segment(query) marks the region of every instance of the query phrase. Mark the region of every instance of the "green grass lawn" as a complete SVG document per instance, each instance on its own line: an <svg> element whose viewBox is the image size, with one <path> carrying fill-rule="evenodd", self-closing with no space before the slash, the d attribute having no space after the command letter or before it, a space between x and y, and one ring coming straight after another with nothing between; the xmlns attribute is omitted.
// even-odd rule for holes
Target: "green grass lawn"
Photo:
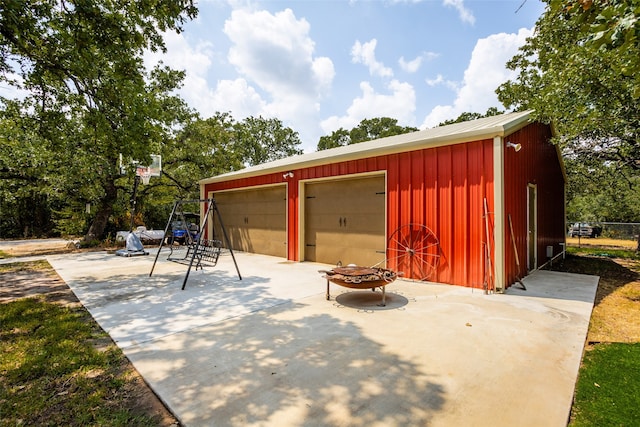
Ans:
<svg viewBox="0 0 640 427"><path fill-rule="evenodd" d="M640 426L640 342L602 342L589 347L585 352L577 381L570 423L570 427L597 426ZM635 299L640 264L636 260L640 259L640 255L632 250L620 250L609 248L585 247L580 248L568 247L568 253L582 257L575 264L581 273L599 275L600 279L599 291L605 290L604 296L596 300L601 312L595 307L590 328L590 335L600 321L624 327L624 323L615 323L627 318L640 322L632 313L637 313L639 301ZM615 337L605 336L603 340L615 341ZM602 339L602 331L597 336ZM603 306L607 306L606 315ZM593 318L598 318L596 323Z"/></svg>
<svg viewBox="0 0 640 427"><path fill-rule="evenodd" d="M640 343L627 344L621 343L599 344L585 354L577 385L570 426L574 427L587 426L637 426L640 422Z"/></svg>
<svg viewBox="0 0 640 427"><path fill-rule="evenodd" d="M134 414L126 406L127 382L131 373L123 369L121 352L83 309L70 309L35 298L26 298L0 305L0 425L103 426L157 426L157 422L143 415Z"/></svg>

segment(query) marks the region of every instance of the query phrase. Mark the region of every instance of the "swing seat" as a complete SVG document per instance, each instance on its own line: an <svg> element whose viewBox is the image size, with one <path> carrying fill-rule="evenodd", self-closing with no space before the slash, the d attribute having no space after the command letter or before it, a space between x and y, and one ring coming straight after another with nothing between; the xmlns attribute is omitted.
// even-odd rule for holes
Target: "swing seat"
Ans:
<svg viewBox="0 0 640 427"><path fill-rule="evenodd" d="M195 265L196 269L206 267L215 267L221 252L222 242L218 240L203 239L199 242L194 242L184 245L175 246L171 244L169 253L167 260L181 264L188 265L193 261L193 265Z"/></svg>

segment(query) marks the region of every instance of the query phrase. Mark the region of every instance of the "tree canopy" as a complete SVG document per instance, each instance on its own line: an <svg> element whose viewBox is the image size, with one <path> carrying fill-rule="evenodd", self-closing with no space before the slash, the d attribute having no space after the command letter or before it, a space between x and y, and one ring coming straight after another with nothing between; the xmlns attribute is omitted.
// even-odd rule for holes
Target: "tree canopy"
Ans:
<svg viewBox="0 0 640 427"><path fill-rule="evenodd" d="M553 0L549 3L553 10L563 10L565 18L575 21L579 26L581 33L586 34L585 43L602 51L617 50L618 59L615 63L611 64L620 75L632 80L632 93L634 98L640 98L640 75L636 72L640 67L640 57L637 52L640 45L640 7L636 0L608 0L604 1L584 0L563 1Z"/></svg>
<svg viewBox="0 0 640 427"><path fill-rule="evenodd" d="M163 148L163 174L165 178L160 184L175 188L170 197L191 198L199 198L198 180L289 156L303 153L298 147L301 143L297 132L283 125L281 121L274 118L250 117L238 122L228 113L218 113L207 119L195 118L188 123L177 133L176 137L168 141Z"/></svg>
<svg viewBox="0 0 640 427"><path fill-rule="evenodd" d="M589 20L602 21L594 3L580 1L570 2L550 1L547 10L537 23L535 33L508 64L509 68L519 73L517 79L503 84L497 91L500 100L507 108L524 109L533 109L535 118L547 122L553 122L562 138L561 143L572 153L595 156L602 161L614 162L621 173L640 170L640 130L639 99L637 95L637 75L628 72L629 64L637 62L640 52L637 37L631 37L621 44L615 36L610 44L603 41L608 38L595 32L601 26L588 24ZM614 27L621 17L611 16L607 28ZM613 10L613 2L600 2ZM608 29L606 34L617 32ZM604 14L608 8L600 8Z"/></svg>
<svg viewBox="0 0 640 427"><path fill-rule="evenodd" d="M135 224L158 228L164 226L175 199L199 199L198 180L263 162L301 153L298 147L301 143L297 133L283 125L279 120L250 117L238 122L228 113L217 113L210 118L202 119L196 116L185 122L181 129L164 141L157 153L162 155L163 170L160 178L152 177L148 185L138 186ZM0 236L15 236L16 229L35 235L47 234L49 227L66 234L78 234L87 228L86 222L91 221L98 212L85 213L85 203L91 203L92 176L83 169L80 174L73 166L62 169L55 179L58 190L52 191L53 184L47 161L55 155L37 150L39 138L37 132L25 132L13 126L11 121L5 120L0 129L0 139L14 147L8 152L16 161L10 170L16 175L11 179L7 174L0 184L0 208L13 214L0 218ZM116 179L117 199L112 205L109 232L127 229L130 223L130 205L134 184L133 166L129 173ZM5 157L0 154L0 164Z"/></svg>
<svg viewBox="0 0 640 427"><path fill-rule="evenodd" d="M248 117L242 122L238 124L234 127L234 136L235 148L238 152L242 162L248 166L255 165L303 153L298 147L301 143L298 133L289 128L284 126L280 120L275 118L267 119L260 117Z"/></svg>
<svg viewBox="0 0 640 427"><path fill-rule="evenodd" d="M443 126L451 124L464 122L477 119L499 115L504 113L504 112L495 107L490 107L484 114L473 112L464 112L459 115L456 119L447 120L438 124L438 126Z"/></svg>
<svg viewBox="0 0 640 427"><path fill-rule="evenodd" d="M319 141L317 147L318 151L362 142L416 131L419 129L412 127L407 127L399 126L396 119L385 117L380 118L364 119L355 127L349 131L342 128L335 131L330 135L322 136Z"/></svg>
<svg viewBox="0 0 640 427"><path fill-rule="evenodd" d="M181 100L170 93L180 85L184 74L159 66L148 73L141 59L145 49L164 49L162 32L171 29L179 31L186 20L196 16L197 10L192 1L161 0L125 2L51 1L5 2L0 20L0 81L16 88L24 97L2 100L2 121L13 125L11 134L4 133L5 143L10 149L2 153L0 174L19 179L32 172L18 171L11 160L21 156L18 140L27 138L44 161L40 184L41 190L56 198L67 198L79 203L93 203L99 208L84 238L88 241L101 237L118 196L119 156L146 161L171 133L171 127L188 116L188 110Z"/></svg>
<svg viewBox="0 0 640 427"><path fill-rule="evenodd" d="M581 209L593 202L585 204L585 200L605 196L610 200L620 200L620 185L630 190L630 194L639 192L640 150L640 78L637 72L640 59L640 9L635 1L547 0L548 7L537 22L534 34L506 66L518 73L516 78L500 86L497 91L500 100L508 109L532 109L534 119L554 124L558 137L556 141L561 147L565 156L570 183L584 183L570 188L570 208L573 199L580 200ZM624 204L630 209L611 209L598 220L623 220L619 216L624 212L625 220L640 221L640 208L629 203ZM584 185L585 176L597 185Z"/></svg>

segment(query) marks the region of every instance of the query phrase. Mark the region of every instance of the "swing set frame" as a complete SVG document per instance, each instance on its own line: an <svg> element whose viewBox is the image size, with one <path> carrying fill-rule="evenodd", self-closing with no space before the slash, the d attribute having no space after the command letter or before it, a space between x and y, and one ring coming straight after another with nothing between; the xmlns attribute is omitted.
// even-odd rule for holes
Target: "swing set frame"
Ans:
<svg viewBox="0 0 640 427"><path fill-rule="evenodd" d="M180 219L180 224L185 227L185 244L175 247L171 238L170 251L167 260L189 266L180 289L184 290L192 268L201 269L206 266L212 267L216 265L223 246L223 241L214 239L204 239L204 233L209 220L215 214L220 226L225 244L232 257L239 280L243 280L237 264L229 237L223 224L222 218L214 198L200 199L179 200L175 202L165 228L164 235L157 252L149 277L151 277L160 254L166 240L169 240L173 233L171 229L173 221ZM205 214L201 221L199 229L195 239L185 219L183 207L188 204L196 204L205 204Z"/></svg>

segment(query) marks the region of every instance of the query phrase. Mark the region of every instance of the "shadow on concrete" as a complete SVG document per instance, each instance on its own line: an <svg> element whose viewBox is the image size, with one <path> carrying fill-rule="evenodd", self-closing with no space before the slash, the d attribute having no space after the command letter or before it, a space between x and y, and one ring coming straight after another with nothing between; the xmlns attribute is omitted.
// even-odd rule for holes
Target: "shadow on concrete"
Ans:
<svg viewBox="0 0 640 427"><path fill-rule="evenodd" d="M362 291L355 291L345 292L335 297L335 302L343 306L360 310L370 311L391 310L402 308L408 304L408 299L403 296L396 293L386 292L386 305L382 306L382 293L378 291L374 292L370 290L366 290Z"/></svg>
<svg viewBox="0 0 640 427"><path fill-rule="evenodd" d="M96 280L96 276L80 276L75 279L72 286L74 292L93 316L121 347L154 339L218 321L248 313L268 307L283 304L291 300L270 295L270 290L266 285L270 280L266 277L253 276L245 277L240 282L236 276L223 271L199 272L191 278L185 291L180 289L184 275L182 272L163 274L149 278L135 273L114 275L109 276L108 280Z"/></svg>
<svg viewBox="0 0 640 427"><path fill-rule="evenodd" d="M445 401L444 387L417 366L388 351L380 344L365 336L356 324L336 318L328 314L305 315L304 304L288 304L238 319L233 319L170 338L171 344L155 343L172 351L164 350L162 356L148 346L130 347L127 352L131 360L145 372L153 365L153 374L144 376L157 392L168 399L167 403L185 424L228 426L260 425L353 426L385 425L390 426L428 425L434 414L441 410Z"/></svg>

